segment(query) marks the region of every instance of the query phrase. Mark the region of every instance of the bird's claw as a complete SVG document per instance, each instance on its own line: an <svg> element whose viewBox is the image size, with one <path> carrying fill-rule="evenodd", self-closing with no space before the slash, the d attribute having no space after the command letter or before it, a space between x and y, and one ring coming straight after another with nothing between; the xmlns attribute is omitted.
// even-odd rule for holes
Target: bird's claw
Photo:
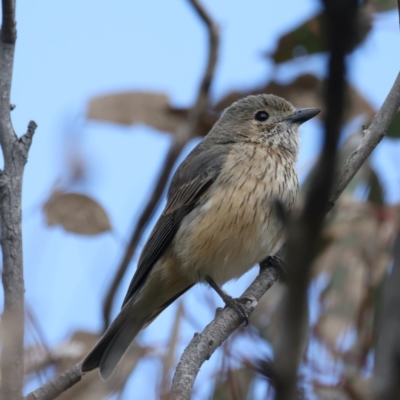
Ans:
<svg viewBox="0 0 400 400"><path fill-rule="evenodd" d="M228 307L236 311L236 312L239 316L245 322L245 326L248 326L249 322L248 318L249 308L250 307L254 307L257 303L257 301L253 298L242 297L238 298L232 298L231 296L227 295L226 294L227 298L223 300L225 301L226 307L224 308Z"/></svg>

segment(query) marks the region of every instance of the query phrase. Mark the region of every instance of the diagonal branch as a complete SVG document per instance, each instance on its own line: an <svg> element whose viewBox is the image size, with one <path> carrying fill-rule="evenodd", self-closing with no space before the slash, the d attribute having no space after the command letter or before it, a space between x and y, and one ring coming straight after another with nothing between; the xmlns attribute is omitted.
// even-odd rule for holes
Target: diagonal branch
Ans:
<svg viewBox="0 0 400 400"><path fill-rule="evenodd" d="M226 307L222 312L218 313L213 321L208 324L201 334L196 333L182 355L176 369L172 384L172 396L174 400L183 400L190 399L193 386L198 373L204 361L208 360L218 348L243 322L236 311ZM254 301L246 306L246 317L249 317L260 299L265 293L278 279L280 275L280 271L271 264L272 259L268 258L263 266L260 265L260 272L257 277L241 297L243 299L250 299Z"/></svg>
<svg viewBox="0 0 400 400"><path fill-rule="evenodd" d="M126 271L135 252L137 245L153 214L159 202L168 182L169 177L176 161L183 148L194 135L209 104L209 92L212 82L218 57L219 41L219 31L217 26L198 0L188 0L192 5L200 18L207 28L208 40L209 44L207 65L199 87L197 98L195 104L189 112L187 118L180 126L174 138L174 140L163 164L161 173L151 196L140 216L138 222L133 231L128 245L120 265L106 296L103 307L103 311L104 329L110 324L110 315L115 295Z"/></svg>
<svg viewBox="0 0 400 400"><path fill-rule="evenodd" d="M49 400L56 399L57 397L80 381L83 375L81 371L81 363L79 363L64 373L58 376L39 388L27 395L23 400Z"/></svg>

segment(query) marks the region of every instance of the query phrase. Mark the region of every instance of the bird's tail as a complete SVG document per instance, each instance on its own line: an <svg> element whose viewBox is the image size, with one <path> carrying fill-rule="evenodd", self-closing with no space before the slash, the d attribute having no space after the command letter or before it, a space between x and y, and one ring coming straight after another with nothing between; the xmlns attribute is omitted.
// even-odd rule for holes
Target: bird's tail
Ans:
<svg viewBox="0 0 400 400"><path fill-rule="evenodd" d="M103 380L107 380L111 375L136 336L145 324L144 320L131 317L128 307L124 307L124 308L112 324L104 334L94 348L84 360L81 368L83 372L87 372L100 367L100 376Z"/></svg>
<svg viewBox="0 0 400 400"><path fill-rule="evenodd" d="M155 301L154 293L142 288L141 293L128 301L124 306L117 317L104 334L94 348L85 359L82 364L82 372L87 372L99 367L101 380L107 380L111 375L135 338L140 331L151 322L167 307L175 300L188 290L193 285L189 285L182 290L171 293L168 289L164 287L164 292L169 292L169 298L160 303Z"/></svg>

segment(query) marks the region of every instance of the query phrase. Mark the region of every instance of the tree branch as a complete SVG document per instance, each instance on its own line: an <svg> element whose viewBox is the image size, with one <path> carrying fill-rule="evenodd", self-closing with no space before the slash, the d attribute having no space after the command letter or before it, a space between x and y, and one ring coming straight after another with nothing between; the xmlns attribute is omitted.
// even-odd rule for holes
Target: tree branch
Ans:
<svg viewBox="0 0 400 400"><path fill-rule="evenodd" d="M81 371L81 363L78 363L67 371L48 382L46 384L27 395L23 400L53 400L80 381L83 375Z"/></svg>
<svg viewBox="0 0 400 400"><path fill-rule="evenodd" d="M166 187L170 174L175 163L184 146L193 138L201 122L201 119L209 105L209 91L213 79L218 56L219 42L219 31L217 26L199 2L198 0L189 0L200 18L204 23L207 28L209 47L207 65L199 89L195 104L189 112L185 121L181 124L176 133L173 142L164 162L161 173L149 201L139 217L139 220L133 231L128 245L120 265L106 296L103 307L103 312L104 328L107 328L110 322L110 315L115 295L124 275L135 252L138 243L151 217L157 206Z"/></svg>
<svg viewBox="0 0 400 400"><path fill-rule="evenodd" d="M216 315L215 319L210 323L206 327L200 335L196 333L182 355L176 369L172 384L172 392L174 400L181 400L190 399L193 386L198 373L204 361L208 360L215 351L243 322L235 310L227 308ZM241 297L243 299L251 299L246 308L246 316L249 317L260 299L265 293L278 279L280 275L280 270L271 264L272 258L268 258L266 262L260 267L260 273Z"/></svg>
<svg viewBox="0 0 400 400"><path fill-rule="evenodd" d="M9 0L2 0L2 25L0 39L0 142L4 159L4 169L0 174L0 219L2 256L3 264L2 279L4 291L4 311L2 321L2 342L0 398L14 400L21 398L24 378L23 355L24 323L24 288L21 220L21 197L23 172L29 148L36 124L31 122L28 128L28 132L20 139L15 135L10 118L10 95L16 34L15 25L15 1Z"/></svg>

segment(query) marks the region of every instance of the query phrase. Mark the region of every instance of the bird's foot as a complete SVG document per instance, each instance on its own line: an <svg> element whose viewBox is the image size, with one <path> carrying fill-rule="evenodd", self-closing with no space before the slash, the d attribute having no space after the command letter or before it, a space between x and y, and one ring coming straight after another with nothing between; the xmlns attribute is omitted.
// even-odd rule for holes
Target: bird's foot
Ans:
<svg viewBox="0 0 400 400"><path fill-rule="evenodd" d="M271 267L277 269L279 272L279 280L281 281L285 281L286 279L286 268L284 260L278 255L274 255L272 256L268 256L260 265L261 268L269 268Z"/></svg>
<svg viewBox="0 0 400 400"><path fill-rule="evenodd" d="M245 323L245 327L249 324L248 317L247 315L249 311L248 310L249 305L253 305L253 303L257 301L254 299L244 297L236 298L232 298L231 296L227 295L227 299L224 300L226 307L228 307L236 311L240 318L242 318Z"/></svg>
<svg viewBox="0 0 400 400"><path fill-rule="evenodd" d="M244 297L238 298L233 298L221 289L215 282L211 277L207 276L206 279L207 283L214 289L224 302L226 306L236 311L240 318L245 322L245 326L249 325L248 324L248 310L249 302L252 304L257 300L253 299Z"/></svg>

